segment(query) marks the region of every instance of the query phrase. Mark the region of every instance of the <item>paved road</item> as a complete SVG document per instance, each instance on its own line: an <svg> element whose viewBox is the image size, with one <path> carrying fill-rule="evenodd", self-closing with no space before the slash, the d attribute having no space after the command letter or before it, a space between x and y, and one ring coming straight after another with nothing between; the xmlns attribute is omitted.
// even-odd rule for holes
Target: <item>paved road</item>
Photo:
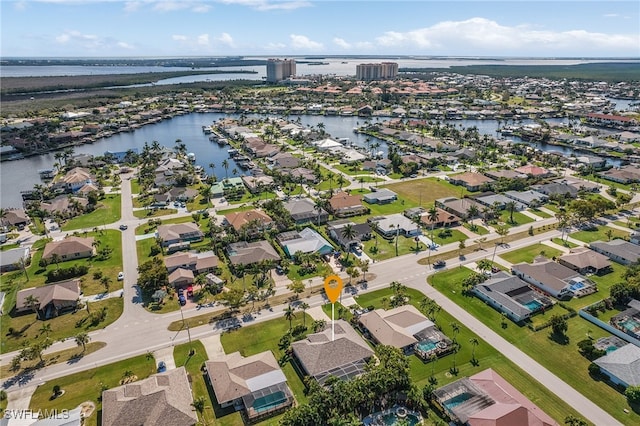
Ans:
<svg viewBox="0 0 640 426"><path fill-rule="evenodd" d="M104 329L90 333L92 341L102 341L107 343L106 347L97 352L90 354L73 364L57 364L35 372L27 377L10 379L2 385L9 391L17 390L24 386L43 383L52 379L149 352L186 342L188 338L186 331L171 332L166 329L171 322L179 320L181 316L188 317L199 315L206 311L213 313L225 308L220 307L193 309L160 315L149 313L141 307L135 282L137 262L134 228L142 222L132 215L131 186L127 176L123 176L122 193L122 220L107 227L116 228L122 223L130 225L128 230L122 233L123 253L125 278L124 287L125 310L122 316L115 322ZM527 355L469 314L441 293L426 284L426 277L436 271L416 263L419 259L425 257L425 253L402 256L370 265L370 271L375 277L362 292L386 288L391 281L396 280L427 295L438 303L461 323L476 333L489 344L495 347L508 358L570 405L574 406L584 416L595 424L608 426L621 424L607 413ZM559 236L560 231L552 231L512 242L509 248L494 246L497 254ZM191 338L196 339L221 333L222 329L207 324L191 329ZM259 322L283 316L285 305L280 305L269 311L263 311L255 315L250 322ZM494 255L494 249L472 253L463 261L449 262L448 267L454 267ZM305 300L311 306L319 306L327 301L319 295ZM76 345L70 341L54 344L50 350L55 351ZM457 251L457 242L440 248L438 252ZM2 364L8 363L14 354L4 354L0 360ZM554 218L537 221L536 226L553 223ZM520 232L529 228L529 224L512 229L512 233ZM488 235L487 247L498 236L493 233ZM315 278L314 285L321 282L321 278Z"/></svg>

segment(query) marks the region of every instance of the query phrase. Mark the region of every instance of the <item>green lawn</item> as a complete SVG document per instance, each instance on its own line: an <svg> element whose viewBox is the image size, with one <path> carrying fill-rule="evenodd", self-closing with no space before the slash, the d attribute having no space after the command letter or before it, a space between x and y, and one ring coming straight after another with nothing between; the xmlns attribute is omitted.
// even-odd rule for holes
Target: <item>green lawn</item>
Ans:
<svg viewBox="0 0 640 426"><path fill-rule="evenodd" d="M244 327L237 330L221 334L221 342L226 354L239 351L244 357L254 355L269 350L272 352L277 360L285 359L286 361L282 369L287 379L288 384L299 404L307 401L302 380L295 370L290 361L286 359L286 355L279 347L279 339L289 331L289 322L283 318L278 318L272 320ZM296 317L292 322L293 326L306 322L307 326L311 326L313 319L306 313L304 319L301 311L296 311Z"/></svg>
<svg viewBox="0 0 640 426"><path fill-rule="evenodd" d="M514 211L513 214L513 222L510 221L510 212L506 210L502 210L500 217L500 221L505 223L508 226L512 227L534 222L534 219L520 212Z"/></svg>
<svg viewBox="0 0 640 426"><path fill-rule="evenodd" d="M532 213L542 218L548 218L552 217L551 215L541 210L537 209L529 209L531 213Z"/></svg>
<svg viewBox="0 0 640 426"><path fill-rule="evenodd" d="M589 278L590 279L597 284L598 292L579 298L574 298L567 303L568 305L577 310L583 308L609 296L611 286L617 283L624 282L623 274L626 269L625 266L612 262L612 272L604 275L590 275Z"/></svg>
<svg viewBox="0 0 640 426"><path fill-rule="evenodd" d="M323 261L316 264L316 271L302 275L300 273L300 266L292 263L289 267L289 270L287 274L287 277L292 280L304 280L318 276L325 276L329 275L331 271L331 267Z"/></svg>
<svg viewBox="0 0 640 426"><path fill-rule="evenodd" d="M434 235L433 241L442 246L448 244L461 241L464 241L468 239L467 235L460 231L455 229L451 229L451 235L443 238L439 236L440 230L435 230ZM427 235L430 237L430 231Z"/></svg>
<svg viewBox="0 0 640 426"><path fill-rule="evenodd" d="M0 247L0 251L5 251L20 247L20 244L18 243L6 243L1 246Z"/></svg>
<svg viewBox="0 0 640 426"><path fill-rule="evenodd" d="M81 215L70 220L63 224L61 228L65 231L88 228L98 227L118 221L121 216L121 198L120 194L107 194L104 199L99 202L98 207L93 212Z"/></svg>
<svg viewBox="0 0 640 426"><path fill-rule="evenodd" d="M481 236L489 234L489 230L486 228L482 226L474 224L473 225L469 223L465 223L463 226L473 232Z"/></svg>
<svg viewBox="0 0 640 426"><path fill-rule="evenodd" d="M387 215L397 213L401 213L405 210L410 208L418 206L408 200L399 199L391 203L383 204L370 204L366 202L363 202L363 205L369 208L372 216L383 215Z"/></svg>
<svg viewBox="0 0 640 426"><path fill-rule="evenodd" d="M378 261L395 257L396 253L395 248L395 239L388 240L378 235L376 237L364 242L364 250L369 257ZM398 240L398 255L402 255L411 253L415 253L416 248L416 244L413 238L408 238L400 236ZM420 251L425 252L426 248L424 244L420 243Z"/></svg>
<svg viewBox="0 0 640 426"><path fill-rule="evenodd" d="M559 250L540 243L532 245L498 255L503 259L513 264L524 262L531 263L533 262L534 258L544 252L545 257L550 259L561 255L564 253Z"/></svg>
<svg viewBox="0 0 640 426"><path fill-rule="evenodd" d="M47 381L44 385L37 388L31 399L29 407L35 411L48 409L71 410L86 401L94 401L97 410L83 422L84 426L97 426L101 424L101 397L102 389L114 388L120 385L120 381L125 371L131 371L139 379L146 378L155 372L155 362L153 358L143 355L78 373ZM61 397L51 400L53 385L58 385L66 392Z"/></svg>
<svg viewBox="0 0 640 426"><path fill-rule="evenodd" d="M570 412L578 417L579 414L551 392L464 326L460 324L450 315L442 309L435 317L435 322L449 338L454 337L451 326L453 322L457 323L460 330L456 338L461 347L456 356L456 365L459 370L457 377L448 373L453 364L453 355L448 355L437 360L434 366L434 376L437 380L437 388L463 377L472 375L488 368L492 368L513 385L544 411L561 423ZM428 384L432 367L431 363L424 363L415 355L410 357L410 373L412 379L420 388ZM356 297L357 302L362 306L373 306L377 308L383 307L383 299L389 300L393 294L391 289L383 289ZM409 298L409 302L418 308L424 295L416 290L408 289L406 294ZM475 355L479 365L474 366L470 363L472 347L469 340L478 338L479 343L475 350ZM465 268L456 268L448 278L446 282L451 282L458 277L463 276L457 271L464 271L468 274L469 270Z"/></svg>
<svg viewBox="0 0 640 426"><path fill-rule="evenodd" d="M551 241L558 245L563 246L570 248L574 248L579 246L578 245L571 242L572 241L567 241L557 237L551 239Z"/></svg>
<svg viewBox="0 0 640 426"><path fill-rule="evenodd" d="M517 325L509 321L506 328L501 328L501 317L500 313L475 297L463 295L459 284L465 273L471 273L467 268L458 268L454 271L442 272L432 276L429 281L433 286L514 345L525 352L560 378L619 420L624 424L640 424L640 415L631 410L624 396L603 382L595 381L588 374L589 361L578 353L576 343L586 338L587 332L595 339L609 334L578 316L568 319L568 344L561 344L549 338L549 330L534 332L526 327ZM538 402L541 408L560 421L570 412L566 410L561 416L554 415L551 410L555 407ZM541 321L552 313L561 313L565 310L557 306L545 313L534 317L536 321ZM623 413L625 409L629 410L629 414Z"/></svg>
<svg viewBox="0 0 640 426"><path fill-rule="evenodd" d="M187 343L175 346L173 354L176 367L180 367L184 366L191 379L192 392L194 399L201 396L205 398L205 408L201 416L199 414L199 419L202 424L211 424L214 420L214 409L215 395L209 393L208 387L203 373L200 368L209 358L204 347L200 341L195 341L191 343ZM188 355L191 349L196 350L192 357ZM240 417L239 413L235 414Z"/></svg>
<svg viewBox="0 0 640 426"><path fill-rule="evenodd" d="M591 231L587 230L579 231L570 234L570 238L571 237L584 242L589 243L600 240L601 241L609 241L609 237L605 234L611 229L612 233L611 239L620 238L627 238L630 233L628 232L612 228L605 226L598 226L595 230Z"/></svg>
<svg viewBox="0 0 640 426"><path fill-rule="evenodd" d="M449 197L460 197L468 193L465 188L453 185L446 181L435 178L413 180L397 183L381 186L389 189L397 193L400 198L404 198L415 206L421 206L425 207L433 205L434 201L440 198Z"/></svg>
<svg viewBox="0 0 640 426"><path fill-rule="evenodd" d="M138 218L152 218L178 213L178 209L168 208L150 208L152 209L136 210L133 211L133 215Z"/></svg>
<svg viewBox="0 0 640 426"><path fill-rule="evenodd" d="M349 322L353 317L353 315L349 309L340 303L336 302L333 307L334 311L334 320L343 319ZM332 303L328 303L323 305L322 304L322 309L325 314L330 318L332 318Z"/></svg>
<svg viewBox="0 0 640 426"><path fill-rule="evenodd" d="M337 164L333 164L332 167L344 173L352 176L362 174L366 174L370 172L368 172L363 170L361 166L355 167L352 165L346 165L338 163Z"/></svg>
<svg viewBox="0 0 640 426"><path fill-rule="evenodd" d="M103 328L117 320L123 312L123 298L115 297L102 301L90 303L89 308L91 313L100 311L104 307L108 310L104 321L93 325L89 323L87 310L83 309L75 313L66 313L54 318L45 321L37 319L35 313L30 312L20 315L15 315L8 314L3 316L0 322L0 330L2 337L0 344L1 348L0 352L5 353L20 349L22 345L43 340L46 336L39 331L44 323L51 325L50 339L54 341L75 336L82 332L87 332ZM9 328L13 328L16 333L12 335L8 333Z"/></svg>

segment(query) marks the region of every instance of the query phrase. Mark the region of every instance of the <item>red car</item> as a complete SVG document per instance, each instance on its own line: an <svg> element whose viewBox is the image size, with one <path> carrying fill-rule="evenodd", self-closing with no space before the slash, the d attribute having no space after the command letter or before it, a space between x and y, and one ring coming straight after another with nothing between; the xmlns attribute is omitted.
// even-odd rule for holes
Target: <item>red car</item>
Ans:
<svg viewBox="0 0 640 426"><path fill-rule="evenodd" d="M187 289L187 296L189 297L193 297L193 288L192 286L188 286Z"/></svg>

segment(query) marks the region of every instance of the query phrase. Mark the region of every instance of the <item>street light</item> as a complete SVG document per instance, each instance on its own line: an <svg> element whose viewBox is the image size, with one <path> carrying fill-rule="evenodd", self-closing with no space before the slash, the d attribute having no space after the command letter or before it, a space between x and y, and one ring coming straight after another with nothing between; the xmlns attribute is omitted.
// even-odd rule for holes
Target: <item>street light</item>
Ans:
<svg viewBox="0 0 640 426"><path fill-rule="evenodd" d="M193 346L192 348L192 343L190 333L189 323L186 323L186 327L188 335L188 339L190 347L189 355L192 356L194 353ZM180 311L183 325L183 329L185 325L185 321L183 313L182 305L180 305Z"/></svg>

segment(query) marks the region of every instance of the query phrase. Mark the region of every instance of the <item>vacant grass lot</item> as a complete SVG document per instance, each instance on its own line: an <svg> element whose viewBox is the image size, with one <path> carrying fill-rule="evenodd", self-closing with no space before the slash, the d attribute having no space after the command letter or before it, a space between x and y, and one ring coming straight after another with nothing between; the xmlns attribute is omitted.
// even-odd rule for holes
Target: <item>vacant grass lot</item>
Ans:
<svg viewBox="0 0 640 426"><path fill-rule="evenodd" d="M209 358L204 347L200 341L193 341L191 344L187 343L175 346L173 354L176 367L184 367L191 378L191 383L193 398L204 397L206 402L202 415L198 415L199 419L202 424L212 424L214 421L214 407L212 403L215 399L214 395L209 395L208 389L203 372L201 371L201 367ZM193 356L189 356L189 353L192 348L196 351Z"/></svg>
<svg viewBox="0 0 640 426"><path fill-rule="evenodd" d="M151 209L135 210L133 211L133 215L138 218L152 218L178 213L177 209L169 208L149 208Z"/></svg>
<svg viewBox="0 0 640 426"><path fill-rule="evenodd" d="M424 363L415 355L410 357L410 373L414 383L421 387L427 385L433 368L438 387L442 386L463 377L472 375L488 368L492 368L513 385L532 401L561 424L568 414L578 415L576 411L571 408L551 392L464 326L460 324L450 315L442 309L435 317L435 322L448 337L454 338L451 324L456 322L460 330L456 338L461 347L456 356L456 365L459 370L458 376L450 375L449 370L453 365L453 355L448 355L437 360L434 366L430 363ZM372 305L376 308L383 308L383 299L389 300L393 293L391 289L383 289L356 297L357 302L362 306ZM408 289L407 294L410 303L419 309L423 294L413 289ZM473 346L469 341L475 338L480 342L475 349L475 356L479 363L475 366L471 364Z"/></svg>
<svg viewBox="0 0 640 426"><path fill-rule="evenodd" d="M600 226L593 230L585 230L572 233L570 236L571 237L586 243L590 243L596 241L609 241L609 237L607 235L607 231L612 231L611 239L620 238L628 238L630 233L622 230L612 228L605 226Z"/></svg>
<svg viewBox="0 0 640 426"><path fill-rule="evenodd" d="M396 256L395 245L395 238L391 240L388 240L378 235L377 238L373 238L368 241L363 242L365 253L370 257L378 261L391 258ZM416 244L413 238L408 238L400 236L398 240L398 255L402 255L416 252ZM426 248L424 244L420 243L420 251L425 252Z"/></svg>
<svg viewBox="0 0 640 426"><path fill-rule="evenodd" d="M123 310L123 302L122 298L117 297L98 302L92 302L89 306L90 312L96 312L105 307L107 311L105 320L93 326L88 320L89 315L86 309L73 313L67 313L45 321L37 319L35 313L28 313L16 316L4 315L0 324L0 330L2 337L0 344L1 348L0 352L5 353L20 349L23 345L44 340L46 335L40 332L42 325L46 323L52 327L48 337L53 341L71 337L81 332L87 332L106 327L119 318ZM14 334L8 333L9 327L15 330Z"/></svg>
<svg viewBox="0 0 640 426"><path fill-rule="evenodd" d="M433 204L435 200L446 197L461 197L469 192L463 187L453 185L448 182L435 178L427 178L425 179L416 179L408 181L386 185L384 187L396 192L400 198L404 198L415 206L428 206Z"/></svg>
<svg viewBox="0 0 640 426"><path fill-rule="evenodd" d="M513 214L513 222L510 221L511 216L509 211L503 210L500 216L500 221L509 227L513 227L525 224L534 222L534 219L520 212L514 211Z"/></svg>
<svg viewBox="0 0 640 426"><path fill-rule="evenodd" d="M78 373L47 381L45 385L38 387L30 401L30 407L33 411L51 409L63 410L62 409L72 410L85 401L93 401L96 406L94 413L83 422L84 426L97 426L101 424L101 412L102 408L100 398L103 390L120 386L120 381L125 371L131 371L139 379L145 379L155 372L155 360L142 355L133 358ZM66 392L61 396L51 401L52 388L57 385Z"/></svg>
<svg viewBox="0 0 640 426"><path fill-rule="evenodd" d="M82 229L103 226L118 221L121 216L121 198L120 194L107 194L104 199L100 201L96 210L86 214L81 215L70 220L62 225L62 230L67 231L77 229Z"/></svg>
<svg viewBox="0 0 640 426"><path fill-rule="evenodd" d="M467 275L470 271L464 267L458 269L439 273L430 277L429 281L433 286L514 345L529 355L552 372L616 418L624 424L640 424L640 415L631 410L624 396L606 384L592 379L587 370L590 362L579 354L576 344L585 339L588 331L595 340L609 334L577 316L568 320L568 344L561 344L551 339L548 330L534 332L526 327L517 325L509 321L506 328L501 327L501 314L475 297L462 295L460 282L466 270ZM541 404L541 408L560 421L567 415L568 411L561 416L552 414L550 406ZM557 306L545 314L564 312L561 307ZM629 410L629 414L623 413L624 408Z"/></svg>
<svg viewBox="0 0 640 426"><path fill-rule="evenodd" d="M560 238L556 237L557 238L552 238L552 240L551 241L558 245L570 248L574 248L579 246L569 241L564 240Z"/></svg>
<svg viewBox="0 0 640 426"><path fill-rule="evenodd" d="M503 259L513 264L524 262L531 263L533 262L534 258L542 254L549 259L562 255L562 251L540 243L532 245L498 255Z"/></svg>
<svg viewBox="0 0 640 426"><path fill-rule="evenodd" d="M530 212L542 218L548 218L552 217L550 214L538 209L530 209Z"/></svg>

